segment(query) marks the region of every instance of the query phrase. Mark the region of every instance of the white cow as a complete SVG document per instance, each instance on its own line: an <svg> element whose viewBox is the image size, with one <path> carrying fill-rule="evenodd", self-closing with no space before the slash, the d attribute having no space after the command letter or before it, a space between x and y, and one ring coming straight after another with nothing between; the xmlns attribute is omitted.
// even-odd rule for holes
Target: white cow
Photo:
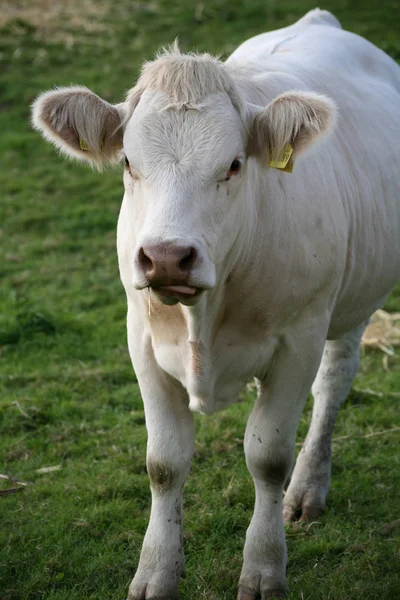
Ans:
<svg viewBox="0 0 400 600"><path fill-rule="evenodd" d="M338 409L345 399L358 367L359 343L367 319L385 299L400 276L400 191L399 162L400 118L400 68L391 58L362 38L342 30L333 15L315 9L292 26L247 40L224 64L210 55L181 54L176 46L144 66L141 77L124 102L113 107L83 87L62 88L40 95L33 108L33 125L66 154L98 166L122 159L125 163L125 192L118 225L118 250L121 278L127 293L129 349L143 397L148 434L147 463L152 495L152 509L137 571L129 590L129 600L177 598L179 578L184 568L182 541L182 489L188 474L194 446L193 412L210 413L233 404L247 381L257 378L259 393L247 425L244 443L247 464L255 483L255 509L246 537L238 598L244 600L286 595L286 550L283 520L316 518L323 510L330 483L332 432ZM311 387L315 399L311 426L284 498L282 490L292 468L297 424Z"/></svg>

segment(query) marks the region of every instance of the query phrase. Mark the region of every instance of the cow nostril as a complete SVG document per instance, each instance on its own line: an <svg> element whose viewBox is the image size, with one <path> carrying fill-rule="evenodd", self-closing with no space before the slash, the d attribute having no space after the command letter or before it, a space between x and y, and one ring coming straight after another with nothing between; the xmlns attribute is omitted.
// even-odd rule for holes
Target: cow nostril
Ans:
<svg viewBox="0 0 400 600"><path fill-rule="evenodd" d="M196 248L189 246L180 246L169 243L156 245L149 245L141 246L138 251L136 261L137 266L143 274L152 285L167 285L173 282L186 280L198 256Z"/></svg>
<svg viewBox="0 0 400 600"><path fill-rule="evenodd" d="M145 272L149 271L154 267L153 262L150 256L147 255L142 246L139 250L138 257L138 261L141 267Z"/></svg>
<svg viewBox="0 0 400 600"><path fill-rule="evenodd" d="M186 271L190 270L197 256L197 252L196 252L195 248L191 247L189 248L188 248L186 256L183 257L179 262L179 269L182 271Z"/></svg>

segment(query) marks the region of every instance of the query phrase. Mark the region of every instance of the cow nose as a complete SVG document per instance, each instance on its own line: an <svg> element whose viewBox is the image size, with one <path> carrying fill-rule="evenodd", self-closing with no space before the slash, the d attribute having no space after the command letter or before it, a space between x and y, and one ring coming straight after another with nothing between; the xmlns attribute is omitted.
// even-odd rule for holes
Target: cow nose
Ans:
<svg viewBox="0 0 400 600"><path fill-rule="evenodd" d="M184 246L168 244L160 244L156 245L148 245L140 248L138 254L138 263L140 268L146 277L149 285L167 285L187 283L188 276L192 268L197 257L197 252L195 248L191 246Z"/></svg>

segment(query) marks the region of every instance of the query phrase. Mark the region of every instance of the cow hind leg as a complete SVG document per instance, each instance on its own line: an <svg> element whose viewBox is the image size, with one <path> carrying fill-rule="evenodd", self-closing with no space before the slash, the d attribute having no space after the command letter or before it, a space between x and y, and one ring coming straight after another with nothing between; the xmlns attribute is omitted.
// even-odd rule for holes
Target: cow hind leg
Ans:
<svg viewBox="0 0 400 600"><path fill-rule="evenodd" d="M367 323L363 323L360 327L349 332L340 339L326 342L320 366L312 388L314 403L311 424L305 441L297 460L284 498L283 511L285 521L292 521L296 520L309 521L319 517L324 511L331 478L331 448L332 434L340 406L346 399L359 366L359 350L361 338Z"/></svg>

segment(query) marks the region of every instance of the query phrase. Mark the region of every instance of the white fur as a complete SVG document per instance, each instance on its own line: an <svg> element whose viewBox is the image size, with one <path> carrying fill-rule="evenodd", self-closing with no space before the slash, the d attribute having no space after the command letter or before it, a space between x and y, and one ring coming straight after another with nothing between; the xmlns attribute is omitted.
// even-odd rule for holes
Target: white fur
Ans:
<svg viewBox="0 0 400 600"><path fill-rule="evenodd" d="M122 121L124 127L123 150L131 166L124 174L125 190L117 233L120 274L127 293L129 348L142 393L148 429L148 463L152 481L153 506L138 571L130 587L129 599L173 597L183 568L180 518L172 518L180 510L182 485L188 473L193 447L192 411L209 413L234 403L245 383L257 377L260 392L246 429L245 456L256 487L255 511L246 538L239 597L284 593L286 558L282 513L291 520L298 510L306 518L319 513L324 507L330 476L330 441L337 410L347 393L358 364L358 344L364 323L386 297L400 276L400 185L396 150L400 136L400 68L388 56L360 37L343 31L334 16L316 9L292 26L247 40L224 64L207 55L181 55L176 48L148 65L124 105ZM200 259L191 275L191 285L206 289L195 306L165 306L148 287L136 259L142 245L171 242L195 246ZM305 400L318 373L313 389L317 402L310 432L282 504L282 488L291 470L297 426ZM296 160L292 175L268 167L265 162L279 153L286 142L292 143ZM38 100L35 125L58 144L57 134L42 125ZM238 156L244 164L240 173L226 180L230 165ZM80 128L94 127L78 119Z"/></svg>

